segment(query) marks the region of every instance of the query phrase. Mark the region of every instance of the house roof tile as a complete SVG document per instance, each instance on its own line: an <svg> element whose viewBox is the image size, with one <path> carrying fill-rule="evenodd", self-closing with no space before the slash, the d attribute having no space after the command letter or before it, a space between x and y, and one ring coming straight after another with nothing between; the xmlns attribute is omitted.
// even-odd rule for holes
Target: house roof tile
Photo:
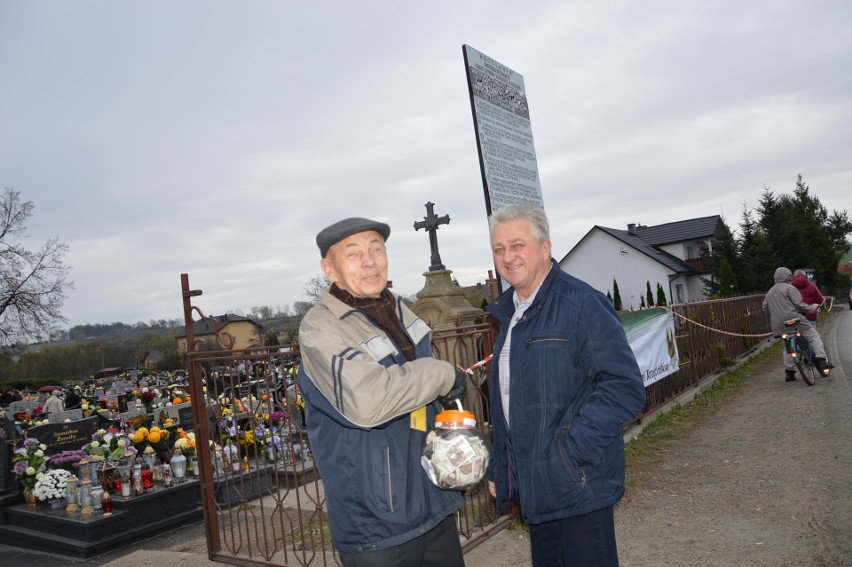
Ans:
<svg viewBox="0 0 852 567"><path fill-rule="evenodd" d="M704 217L673 222L654 226L636 226L637 236L647 243L656 246L699 239L712 238L715 233L716 227L722 218L718 215Z"/></svg>

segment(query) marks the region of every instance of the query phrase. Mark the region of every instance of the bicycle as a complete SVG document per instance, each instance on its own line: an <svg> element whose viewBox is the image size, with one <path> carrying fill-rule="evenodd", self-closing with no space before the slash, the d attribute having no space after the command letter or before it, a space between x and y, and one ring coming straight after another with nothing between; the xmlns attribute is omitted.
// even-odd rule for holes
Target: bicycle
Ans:
<svg viewBox="0 0 852 567"><path fill-rule="evenodd" d="M814 385L816 376L821 373L816 361L812 347L809 341L805 338L797 327L801 320L796 318L785 322L785 327L789 328L791 332L780 335L784 342L784 347L792 358L800 374L807 385L810 386Z"/></svg>

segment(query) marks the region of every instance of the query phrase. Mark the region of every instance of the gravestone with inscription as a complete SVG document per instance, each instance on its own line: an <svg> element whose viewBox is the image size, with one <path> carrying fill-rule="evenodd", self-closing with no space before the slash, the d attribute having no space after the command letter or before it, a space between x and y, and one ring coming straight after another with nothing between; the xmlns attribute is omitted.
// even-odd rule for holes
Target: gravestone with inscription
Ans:
<svg viewBox="0 0 852 567"><path fill-rule="evenodd" d="M73 422L49 424L32 427L27 431L27 436L36 438L39 442L46 445L45 453L50 455L69 450L78 450L91 441L92 436L99 427L99 419L96 415Z"/></svg>
<svg viewBox="0 0 852 567"><path fill-rule="evenodd" d="M191 404L180 404L178 411L178 422L180 426L186 431L191 431L194 427L192 409Z"/></svg>

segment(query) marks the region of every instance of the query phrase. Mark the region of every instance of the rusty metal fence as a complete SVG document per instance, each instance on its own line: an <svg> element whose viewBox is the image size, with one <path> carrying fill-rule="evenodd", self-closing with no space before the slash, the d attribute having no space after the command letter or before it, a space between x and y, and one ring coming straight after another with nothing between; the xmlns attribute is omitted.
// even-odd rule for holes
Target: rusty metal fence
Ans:
<svg viewBox="0 0 852 567"><path fill-rule="evenodd" d="M215 561L238 565L311 566L340 565L330 537L322 482L312 461L311 442L304 427L301 398L294 381L300 360L298 345L235 347L218 339L216 346L196 340L193 334L194 322L205 320L215 328L216 322L191 301L202 292L190 289L187 275L182 276L187 345L187 359L196 443L198 471L209 557ZM465 492L465 505L456 518L465 552L512 522L510 517L497 518L495 504L488 494L486 479ZM495 335L491 326L486 323L433 332L434 356L468 367L491 352ZM466 404L482 424L481 428L490 442L487 419L483 417L487 405L486 367L480 367L470 379L479 387L470 387Z"/></svg>
<svg viewBox="0 0 852 567"><path fill-rule="evenodd" d="M723 370L729 359L736 359L751 351L757 344L771 336L771 328L768 314L761 309L764 296L763 294L677 305L667 308L673 313L677 346L680 359L679 371L653 384L646 388L646 405L639 419L653 412L683 392L695 386L704 378Z"/></svg>
<svg viewBox="0 0 852 567"><path fill-rule="evenodd" d="M191 303L202 292L190 289L186 273L182 281L187 344L187 356L199 476L209 557L215 561L236 565L307 566L340 565L330 537L322 483L311 456L311 442L304 428L300 396L294 381L300 359L298 345L235 347L231 344L200 344L193 335L194 321L216 322ZM681 371L650 386L644 416L720 368L720 348L733 359L752 349L758 338L736 336L766 333L770 324L760 308L761 296L673 306ZM497 328L485 317L481 323L433 331L433 350L436 357L467 368L492 354ZM465 553L510 524L512 516L497 517L494 501L488 493L486 480L465 492L465 505L456 518ZM466 407L476 415L479 428L491 444L488 396L489 363L477 367L470 379Z"/></svg>

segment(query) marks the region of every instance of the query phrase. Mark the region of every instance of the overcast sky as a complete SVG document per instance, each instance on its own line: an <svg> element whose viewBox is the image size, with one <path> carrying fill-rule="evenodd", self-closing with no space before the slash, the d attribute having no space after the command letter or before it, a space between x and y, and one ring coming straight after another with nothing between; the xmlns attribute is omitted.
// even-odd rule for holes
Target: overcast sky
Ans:
<svg viewBox="0 0 852 567"><path fill-rule="evenodd" d="M846 0L680 1L396 2L37 1L3 0L0 9L0 182L36 205L27 229L32 249L53 235L71 247L66 258L74 285L64 304L68 325L183 318L179 274L188 272L191 287L204 291L195 301L207 315L304 301L303 285L320 271L315 234L345 216L365 216L390 223L390 276L398 293L417 293L430 262L428 237L412 225L423 218L427 200L453 220L438 231L442 261L463 286L483 281L491 266L483 193L461 46L470 45L524 76L545 206L551 221L554 256L559 260L595 225L624 229L629 222L651 225L720 213L735 230L744 206L754 209L763 187L790 194L799 172L829 211L849 209L852 175L852 4Z"/></svg>

